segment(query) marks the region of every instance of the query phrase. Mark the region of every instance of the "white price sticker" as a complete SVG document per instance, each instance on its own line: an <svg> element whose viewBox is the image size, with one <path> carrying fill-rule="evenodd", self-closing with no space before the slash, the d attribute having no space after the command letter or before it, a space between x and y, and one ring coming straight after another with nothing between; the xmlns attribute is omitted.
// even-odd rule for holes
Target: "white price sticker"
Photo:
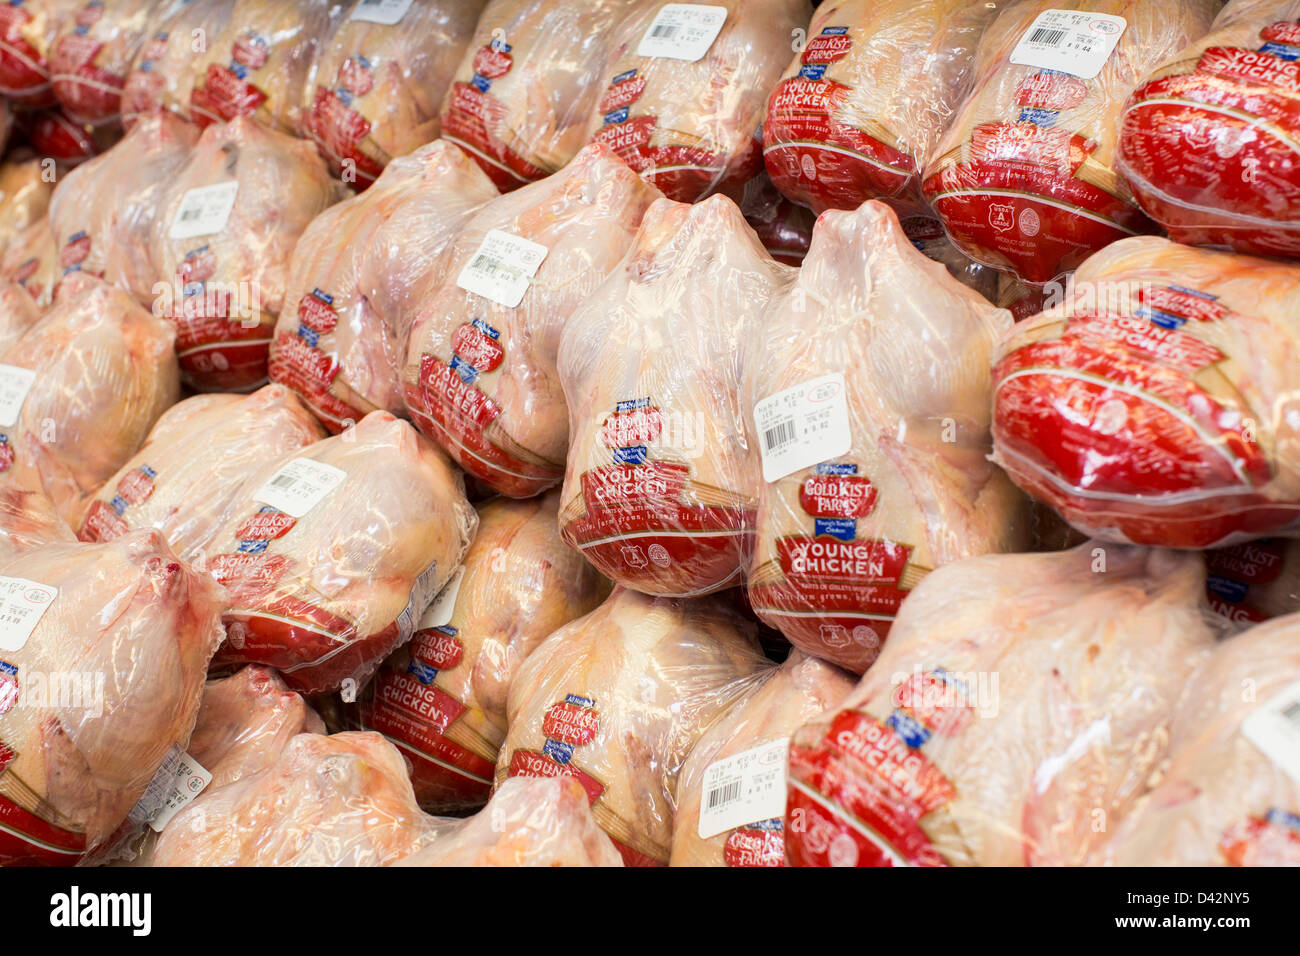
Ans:
<svg viewBox="0 0 1300 956"><path fill-rule="evenodd" d="M800 470L849 453L852 442L845 381L842 373L832 373L803 383L757 402L754 408L754 418L759 440L764 480L771 483Z"/></svg>
<svg viewBox="0 0 1300 956"><path fill-rule="evenodd" d="M1300 785L1300 681L1296 681L1254 711L1242 723L1242 733L1275 764Z"/></svg>
<svg viewBox="0 0 1300 956"><path fill-rule="evenodd" d="M129 815L132 821L149 825L156 832L161 833L170 821L202 792L211 782L213 775L177 745L173 745L162 765Z"/></svg>
<svg viewBox="0 0 1300 956"><path fill-rule="evenodd" d="M382 25L395 25L402 20L412 5L413 0L360 0L350 16L351 20L370 22Z"/></svg>
<svg viewBox="0 0 1300 956"><path fill-rule="evenodd" d="M0 364L0 427L10 428L17 424L24 402L36 376L35 371L15 366Z"/></svg>
<svg viewBox="0 0 1300 956"><path fill-rule="evenodd" d="M346 472L334 466L306 458L298 458L287 463L270 478L254 496L255 500L265 503L296 518L301 518L346 479Z"/></svg>
<svg viewBox="0 0 1300 956"><path fill-rule="evenodd" d="M669 3L660 9L651 25L641 39L636 52L638 57L655 58L670 58L694 63L704 57L722 29L727 16L727 8L721 6Z"/></svg>
<svg viewBox="0 0 1300 956"><path fill-rule="evenodd" d="M233 180L217 184L190 189L184 195L170 228L169 239L190 239L220 233L225 229L238 192L238 181Z"/></svg>
<svg viewBox="0 0 1300 956"><path fill-rule="evenodd" d="M448 625L452 618L457 598L464 575L463 565L455 573L451 579L443 588L421 617L418 625L419 629L430 629Z"/></svg>
<svg viewBox="0 0 1300 956"><path fill-rule="evenodd" d="M43 615L59 593L57 588L23 578L0 576L0 651L17 651L23 648Z"/></svg>
<svg viewBox="0 0 1300 956"><path fill-rule="evenodd" d="M748 824L784 817L786 804L786 759L789 738L782 738L710 764L704 773L698 828L699 837L703 840Z"/></svg>
<svg viewBox="0 0 1300 956"><path fill-rule="evenodd" d="M1126 20L1120 16L1083 11L1053 9L1039 14L1011 53L1010 60L1012 64L1029 66L1061 72L1085 79L1093 79L1100 73L1127 26Z"/></svg>
<svg viewBox="0 0 1300 956"><path fill-rule="evenodd" d="M518 306L549 251L546 246L497 230L492 230L486 236L474 256L460 273L457 282L458 287L509 308Z"/></svg>

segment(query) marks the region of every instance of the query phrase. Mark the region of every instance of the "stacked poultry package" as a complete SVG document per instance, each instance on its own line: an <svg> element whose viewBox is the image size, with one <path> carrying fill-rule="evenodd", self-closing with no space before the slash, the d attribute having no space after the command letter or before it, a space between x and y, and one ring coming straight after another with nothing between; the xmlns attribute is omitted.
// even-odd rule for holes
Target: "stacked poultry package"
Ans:
<svg viewBox="0 0 1300 956"><path fill-rule="evenodd" d="M67 117L74 122L94 126L117 122L120 117L123 89L129 68L144 41L159 5L157 0L87 0L72 18L65 20L49 54L52 90Z"/></svg>
<svg viewBox="0 0 1300 956"><path fill-rule="evenodd" d="M162 10L132 63L123 83L120 106L122 121L128 128L144 115L162 110L174 112L189 117L190 66L206 46L208 38L217 36L229 19L236 0L171 0Z"/></svg>

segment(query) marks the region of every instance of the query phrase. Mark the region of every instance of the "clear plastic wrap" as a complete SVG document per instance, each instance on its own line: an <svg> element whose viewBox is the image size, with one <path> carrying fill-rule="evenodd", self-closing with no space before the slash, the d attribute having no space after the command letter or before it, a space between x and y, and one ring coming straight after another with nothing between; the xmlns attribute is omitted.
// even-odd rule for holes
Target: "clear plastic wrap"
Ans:
<svg viewBox="0 0 1300 956"><path fill-rule="evenodd" d="M794 271L773 261L730 198L716 196L693 206L662 199L651 205L623 262L567 319L560 342L558 368L569 410L569 446L559 525L565 540L612 580L645 593L682 597L708 593L741 584L752 548L760 480L757 449L748 436L739 397L742 346L768 306L794 282Z"/></svg>
<svg viewBox="0 0 1300 956"><path fill-rule="evenodd" d="M421 614L461 565L477 525L477 516L465 498L462 479L446 458L405 423L384 412L373 412L350 430L269 462L257 473L249 476L229 519L215 534L202 565L230 590L231 602L226 614L227 641L217 658L220 664L247 662L277 667L292 688L308 694L337 689L349 679L358 690L384 657L409 639Z"/></svg>
<svg viewBox="0 0 1300 956"><path fill-rule="evenodd" d="M660 194L619 161L605 146L586 147L562 172L490 202L469 220L448 250L444 284L426 295L412 326L403 377L405 403L422 432L438 440L464 469L504 495L527 498L562 481L567 443L567 411L555 363L564 322L616 267L631 244L646 209Z"/></svg>
<svg viewBox="0 0 1300 956"><path fill-rule="evenodd" d="M1123 237L1154 231L1154 225L1142 214L1114 169L1121 110L1129 94L1152 68L1208 30L1219 0L1020 0L1007 6L984 35L977 54L975 85L924 170L923 190L955 243L973 260L1013 273L1026 284L1043 285L1076 268L1088 255Z"/></svg>
<svg viewBox="0 0 1300 956"><path fill-rule="evenodd" d="M658 0L637 0L616 28L601 79L606 88L588 119L587 139L606 144L634 170L675 200L692 203L718 190L739 198L745 184L762 170L761 129L767 96L789 58L794 36L811 18L809 0L724 0L666 4ZM699 38L715 37L706 46Z"/></svg>
<svg viewBox="0 0 1300 956"><path fill-rule="evenodd" d="M555 630L595 609L608 594L609 583L562 541L556 527L559 492L555 491L526 501L497 498L480 507L478 530L460 571L418 622L413 639L388 658L347 716L348 728L383 732L401 748L412 765L411 774L418 802L429 813L458 813L484 805L491 789L494 768L507 731L507 697L513 678L526 658Z"/></svg>
<svg viewBox="0 0 1300 956"><path fill-rule="evenodd" d="M801 264L809 248L815 217L808 209L789 200L780 193L765 173L761 173L745 185L740 205L747 221L771 256L784 265L797 266Z"/></svg>
<svg viewBox="0 0 1300 956"><path fill-rule="evenodd" d="M635 0L491 0L479 19L477 28L441 107L441 134L471 154L500 190L506 191L545 177L565 166L579 151L586 140L586 123L601 91L602 72L615 26Z"/></svg>
<svg viewBox="0 0 1300 956"><path fill-rule="evenodd" d="M785 865L784 807L786 786L785 773L789 736L806 723L839 704L855 687L850 674L794 649L783 664L771 668L754 688L703 735L690 752L677 785L671 866L768 867Z"/></svg>
<svg viewBox="0 0 1300 956"><path fill-rule="evenodd" d="M75 535L46 495L40 492L0 483L0 561L50 543L76 541Z"/></svg>
<svg viewBox="0 0 1300 956"><path fill-rule="evenodd" d="M6 825L0 829L0 863L70 865L113 835L174 747L184 746L194 724L208 663L220 639L221 588L179 561L158 533L142 530L107 544L54 543L0 561L9 620L16 600L26 603L15 630L7 631L0 667L0 809Z"/></svg>
<svg viewBox="0 0 1300 956"><path fill-rule="evenodd" d="M1064 303L1020 324L1000 343L995 370L995 458L1022 488L1053 506L1080 531L1109 540L1178 547L1221 546L1279 533L1300 537L1300 368L1289 357L1300 344L1300 267L1223 252L1196 249L1153 237L1135 237L1109 246L1079 267Z"/></svg>
<svg viewBox="0 0 1300 956"><path fill-rule="evenodd" d="M71 19L65 21L49 52L49 67L54 95L68 116L75 122L96 125L119 121L122 91L130 65L167 0L88 0Z"/></svg>
<svg viewBox="0 0 1300 956"><path fill-rule="evenodd" d="M298 240L314 218L343 195L344 186L330 177L327 167L311 143L268 129L243 116L229 123L211 126L204 131L189 159L169 185L154 222L152 256L165 286L154 307L177 326L177 353L187 385L201 391L249 391L265 383L273 327L284 304L291 255Z"/></svg>
<svg viewBox="0 0 1300 956"><path fill-rule="evenodd" d="M94 494L78 522L78 537L88 541L111 540L133 529L151 527L160 531L183 561L197 561L218 529L236 517L251 490L244 485L266 462L297 451L324 437L324 431L288 388L271 384L248 396L222 394L190 397L163 413L139 451Z"/></svg>
<svg viewBox="0 0 1300 956"><path fill-rule="evenodd" d="M0 255L0 281L11 287L16 286L25 292L28 300L39 309L37 315L51 304L56 279L60 272L56 247L48 215L42 216L17 233ZM0 332L0 352L4 351L17 338L7 338L14 326L7 320L0 321L6 331Z"/></svg>
<svg viewBox="0 0 1300 956"><path fill-rule="evenodd" d="M29 107L43 107L53 105L55 101L49 64L47 58L58 35L85 5L86 0L8 0L0 6L0 96Z"/></svg>
<svg viewBox="0 0 1300 956"><path fill-rule="evenodd" d="M149 314L126 293L85 275L65 282L57 303L16 343L0 357L7 395L19 397L5 406L14 423L0 430L0 475L18 485L46 493L69 523L74 523L86 496L95 492L134 454L162 413L179 399L180 385L171 326Z"/></svg>
<svg viewBox="0 0 1300 956"><path fill-rule="evenodd" d="M989 267L976 263L959 250L947 237L940 222L929 215L907 217L900 220L900 225L910 242L928 258L943 265L955 279L982 295L986 299L1002 307L1003 303L998 299L998 292L1003 274Z"/></svg>
<svg viewBox="0 0 1300 956"><path fill-rule="evenodd" d="M1211 34L1170 57L1135 90L1124 110L1116 164L1143 210L1178 241L1195 245L1220 245L1259 255L1300 257L1300 165L1294 156L1300 145L1300 91L1294 62L1300 55L1300 3L1295 0L1232 0L1215 20Z"/></svg>
<svg viewBox="0 0 1300 956"><path fill-rule="evenodd" d="M25 152L17 152L0 166L0 253L8 254L22 233L34 224L46 217L54 187L40 159Z"/></svg>
<svg viewBox="0 0 1300 956"><path fill-rule="evenodd" d="M402 156L439 137L439 107L470 40L485 0L427 0L412 6L410 0L378 5L372 0L358 0L324 45L304 94L302 118L304 134L314 139L335 173L360 190L373 183L393 157Z"/></svg>
<svg viewBox="0 0 1300 956"><path fill-rule="evenodd" d="M1121 820L1104 846L1088 860L1090 865L1211 867L1216 866L1300 866L1300 767L1295 750L1278 745L1279 732L1300 699L1300 616L1292 615L1254 628L1221 644L1190 680L1172 723L1169 763L1157 785L1131 814Z"/></svg>
<svg viewBox="0 0 1300 956"><path fill-rule="evenodd" d="M1204 568L1200 555L1089 543L1070 551L1045 554L987 555L949 564L930 575L904 605L881 657L837 711L798 729L790 744L788 801L785 821L787 858L792 865L1079 865L1132 806L1167 753L1169 728L1177 698L1216 642L1204 598Z"/></svg>
<svg viewBox="0 0 1300 956"><path fill-rule="evenodd" d="M189 69L196 55L205 51L209 39L216 38L228 22L236 0L163 0L163 6L152 26L153 31L141 46L124 81L120 105L122 122L129 128L140 116L166 109L188 118L190 89L193 79Z"/></svg>
<svg viewBox="0 0 1300 956"><path fill-rule="evenodd" d="M752 685L753 675L766 664L755 640L754 627L719 599L654 599L620 587L596 611L556 631L524 663L510 688L508 715L509 730L495 773L499 785L508 777L572 777L586 790L597 823L614 840L627 866L666 865L670 856L676 783L683 764L694 742Z"/></svg>
<svg viewBox="0 0 1300 956"><path fill-rule="evenodd" d="M1260 539L1206 553L1208 597L1212 608L1235 625L1246 626L1272 618L1300 611L1300 539L1278 539Z"/></svg>
<svg viewBox="0 0 1300 956"><path fill-rule="evenodd" d="M1002 3L963 0L833 0L821 4L811 23L805 43L770 96L763 132L765 165L781 192L819 212L829 208L854 209L867 199L888 199L902 215L924 213L919 175L972 84L976 46Z"/></svg>
<svg viewBox="0 0 1300 956"><path fill-rule="evenodd" d="M929 570L951 561L986 552L1024 550L1029 536L1028 503L1000 470L988 462L991 388L989 365L999 335L1011 327L1011 319L914 248L889 206L870 200L854 212L828 211L818 218L811 249L796 283L748 337L742 384L743 408L764 461L755 552L748 580L750 600L759 617L805 651L861 674L875 660L900 604Z"/></svg>
<svg viewBox="0 0 1300 956"><path fill-rule="evenodd" d="M270 377L293 388L327 427L336 433L377 408L404 414L401 375L409 329L424 294L443 282L443 254L471 213L498 193L484 174L462 150L444 141L437 141L393 161L367 193L328 208L312 221L295 247L289 266L285 304L277 322L269 356Z"/></svg>

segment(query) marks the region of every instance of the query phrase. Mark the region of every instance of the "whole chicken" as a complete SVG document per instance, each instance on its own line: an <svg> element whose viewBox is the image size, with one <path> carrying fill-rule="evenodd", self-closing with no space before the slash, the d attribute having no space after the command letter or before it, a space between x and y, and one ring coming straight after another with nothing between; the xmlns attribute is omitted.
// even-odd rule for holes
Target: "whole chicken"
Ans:
<svg viewBox="0 0 1300 956"><path fill-rule="evenodd" d="M324 431L288 388L271 384L248 396L224 394L191 397L172 407L158 420L141 449L94 494L78 524L78 537L90 541L110 540L133 529L151 527L160 531L183 561L200 562L218 529L241 515L250 489L245 484L267 461L301 449L324 437Z"/></svg>
<svg viewBox="0 0 1300 956"><path fill-rule="evenodd" d="M478 531L465 557L464 566L421 619L412 640L389 657L348 717L350 728L381 731L401 747L412 765L411 775L420 806L431 813L458 813L481 806L489 796L494 768L507 730L507 696L517 671L537 646L558 628L594 610L608 594L608 583L560 538L556 526L559 493L555 491L524 501L497 498L480 507Z"/></svg>
<svg viewBox="0 0 1300 956"><path fill-rule="evenodd" d="M270 350L269 371L272 379L292 387L326 426L336 433L377 408L404 415L401 379L407 336L423 294L443 281L443 254L473 210L498 194L485 175L467 155L449 142L435 141L393 161L368 191L327 209L312 221L295 247L289 263L286 304L280 313Z"/></svg>
<svg viewBox="0 0 1300 956"><path fill-rule="evenodd" d="M151 27L153 31L141 46L126 76L121 93L120 111L123 124L129 128L140 116L166 109L189 119L189 98L193 81L190 69L196 55L205 51L210 37L216 39L228 22L235 0L164 0L164 7Z"/></svg>
<svg viewBox="0 0 1300 956"><path fill-rule="evenodd" d="M905 597L932 568L970 555L1026 549L1030 527L1027 502L998 468L989 463L991 384L989 365L999 335L1010 329L1011 319L914 248L889 206L870 200L854 212L828 211L819 217L810 250L795 285L750 334L744 367L742 400L764 460L755 552L748 580L750 600L759 617L805 651L858 673L871 666Z"/></svg>
<svg viewBox="0 0 1300 956"><path fill-rule="evenodd" d="M836 711L803 726L791 738L785 826L787 858L792 865L843 866L940 865L1079 865L1133 805L1167 753L1174 705L1215 642L1205 606L1203 561L1197 554L1090 543L1062 553L977 556L945 566L924 580L904 606L879 661Z"/></svg>
<svg viewBox="0 0 1300 956"><path fill-rule="evenodd" d="M448 250L444 284L424 300L410 333L403 379L407 408L420 430L439 441L464 469L500 493L526 498L560 482L567 444L567 409L555 365L563 324L616 266L630 246L646 209L659 194L601 145L588 146L559 174L489 202L467 222Z"/></svg>
<svg viewBox="0 0 1300 956"><path fill-rule="evenodd" d="M560 525L565 540L614 581L647 593L682 597L708 593L741 583L752 550L760 480L757 448L749 439L738 394L741 349L770 303L793 283L794 271L773 261L732 200L717 195L694 206L661 199L652 204L624 261L569 318L561 338L558 367L569 410L569 444Z"/></svg>
<svg viewBox="0 0 1300 956"><path fill-rule="evenodd" d="M208 664L220 638L221 588L179 561L157 532L141 530L106 544L54 543L0 561L0 586L6 623L0 642L0 804L7 825L0 832L0 862L68 865L109 838L125 818L173 747L183 747L193 727Z"/></svg>
<svg viewBox="0 0 1300 956"><path fill-rule="evenodd" d="M119 121L122 91L128 70L165 0L88 0L72 19L65 21L49 53L49 67L54 95L69 118L78 123L98 125Z"/></svg>
<svg viewBox="0 0 1300 956"><path fill-rule="evenodd" d="M228 635L219 663L252 662L277 667L293 689L308 693L339 689L347 679L354 693L374 671L381 659L410 638L417 620L460 565L477 526L477 516L465 498L460 473L408 424L385 412L374 412L344 433L271 460L248 479L227 512L231 517L215 532L202 565L229 589L231 601L225 617Z"/></svg>
<svg viewBox="0 0 1300 956"><path fill-rule="evenodd" d="M369 0L358 0L324 45L304 94L302 123L305 133L313 138L335 172L360 191L373 183L390 160L436 139L439 133L439 107L472 36L485 0L429 0L412 6L409 2L383 5Z"/></svg>
<svg viewBox="0 0 1300 956"><path fill-rule="evenodd" d="M764 663L751 624L714 597L688 600L649 597L620 587L594 612L557 630L525 660L510 689L507 735L495 773L498 786L508 777L573 777L585 788L597 823L614 840L627 866L665 865L669 860L677 779L688 752L709 727L740 697Z"/></svg>
<svg viewBox="0 0 1300 956"><path fill-rule="evenodd" d="M8 0L0 6L0 96L32 108L51 106L56 102L54 94L48 57L57 38L67 24L72 23L87 0Z"/></svg>

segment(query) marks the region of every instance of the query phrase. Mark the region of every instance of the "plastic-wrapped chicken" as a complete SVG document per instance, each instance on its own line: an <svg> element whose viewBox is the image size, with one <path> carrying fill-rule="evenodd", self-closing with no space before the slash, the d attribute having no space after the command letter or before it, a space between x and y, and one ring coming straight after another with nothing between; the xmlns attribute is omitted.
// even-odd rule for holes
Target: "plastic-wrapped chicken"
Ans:
<svg viewBox="0 0 1300 956"><path fill-rule="evenodd" d="M52 180L40 158L31 156L28 152L15 152L14 157L0 165L0 253L8 253L22 232L46 217L54 187Z"/></svg>
<svg viewBox="0 0 1300 956"><path fill-rule="evenodd" d="M674 200L692 203L719 189L739 197L744 185L762 170L760 131L768 94L788 60L795 31L808 23L812 11L808 0L715 0L711 2L663 3L658 0L638 0L618 25L601 79L607 87L588 120L587 135L591 141L604 143L636 171Z"/></svg>
<svg viewBox="0 0 1300 956"><path fill-rule="evenodd" d="M294 248L287 279L286 307L280 312L269 354L270 377L293 388L327 427L336 433L375 409L404 413L401 374L409 328L424 293L443 282L443 253L473 210L498 194L480 168L458 147L439 140L393 161L367 192L328 208L311 222Z"/></svg>
<svg viewBox="0 0 1300 956"><path fill-rule="evenodd" d="M55 101L48 58L57 37L86 5L86 0L10 0L0 5L0 95L11 101L35 108L53 105Z"/></svg>
<svg viewBox="0 0 1300 956"><path fill-rule="evenodd" d="M595 609L608 594L608 583L562 541L556 527L558 491L527 500L494 499L480 508L478 530L462 568L420 620L412 640L390 656L347 717L349 728L381 731L401 747L412 765L411 775L419 804L431 813L455 813L480 806L488 799L493 772L507 729L507 696L516 672L533 650L555 630Z"/></svg>
<svg viewBox="0 0 1300 956"><path fill-rule="evenodd" d="M706 730L751 686L753 676L765 663L755 639L753 626L720 600L652 598L620 587L594 612L556 631L523 663L510 690L508 714L509 731L495 773L499 785L508 777L573 777L585 788L597 823L614 840L627 866L666 865L670 854L677 777L690 749Z"/></svg>
<svg viewBox="0 0 1300 956"><path fill-rule="evenodd" d="M503 192L543 178L565 166L583 147L590 111L600 94L603 69L614 27L634 0L489 0L442 105L441 135L468 151Z"/></svg>
<svg viewBox="0 0 1300 956"><path fill-rule="evenodd" d="M159 533L142 530L107 544L59 543L46 545L0 561L6 619L10 621L0 647L0 808L6 823L0 831L0 863L70 865L114 834L173 748L182 748L194 724L208 663L220 638L221 588L176 559Z"/></svg>
<svg viewBox="0 0 1300 956"><path fill-rule="evenodd" d="M163 275L160 264L155 261L153 235L157 227L156 220L167 189L187 161L199 135L197 128L172 114L160 113L141 120L117 145L66 174L59 183L49 204L49 216L62 275L80 271L129 290L144 307L151 307L157 295L155 284Z"/></svg>
<svg viewBox="0 0 1300 956"><path fill-rule="evenodd" d="M312 144L265 128L245 116L228 123L208 127L168 189L155 221L153 258L167 287L157 306L177 328L177 352L187 384L201 391L248 391L266 382L269 348L277 316L284 305L291 253L312 219L342 196L343 186L334 180Z"/></svg>
<svg viewBox="0 0 1300 956"><path fill-rule="evenodd" d="M53 542L71 542L76 540L71 529L59 514L51 501L43 493L7 484L0 484L0 561Z"/></svg>
<svg viewBox="0 0 1300 956"><path fill-rule="evenodd" d="M1124 110L1116 164L1143 210L1177 241L1195 245L1220 245L1259 255L1300 257L1300 166L1295 157L1296 142L1300 139L1295 61L1300 57L1300 4L1293 0L1231 0L1216 19L1210 34L1170 57L1135 90Z"/></svg>
<svg viewBox="0 0 1300 956"><path fill-rule="evenodd" d="M929 216L912 216L900 220L900 225L910 242L927 257L943 265L954 278L1001 307L1001 303L997 298L1000 280L1004 275L989 267L978 264L962 253L947 237L940 222Z"/></svg>
<svg viewBox="0 0 1300 956"><path fill-rule="evenodd" d="M488 203L468 221L447 251L446 282L423 302L410 333L403 379L406 406L420 430L439 441L464 469L501 493L520 498L540 492L562 481L567 440L567 410L555 363L564 322L616 267L631 244L646 209L660 194L626 167L606 147L595 145L585 148L563 172Z"/></svg>
<svg viewBox="0 0 1300 956"><path fill-rule="evenodd" d="M272 765L222 787L208 790L169 822L156 844L153 866L378 866L392 864L425 846L446 823L419 812L401 753L377 733L344 733L327 736L303 732L291 738Z"/></svg>
<svg viewBox="0 0 1300 956"><path fill-rule="evenodd" d="M560 344L558 367L569 409L570 442L559 522L564 539L612 580L645 593L682 597L707 593L740 584L752 549L760 480L756 448L747 435L739 391L741 346L770 303L793 283L794 271L773 261L732 200L717 195L695 206L661 199L652 204L622 265L568 318Z"/></svg>
<svg viewBox="0 0 1300 956"><path fill-rule="evenodd" d="M810 251L796 283L748 337L741 397L763 460L755 553L748 580L750 600L759 617L805 651L859 673L871 665L905 596L932 568L970 555L1023 549L1029 541L1028 504L1000 470L988 462L991 394L990 361L999 336L1011 328L1011 319L913 247L890 207L870 200L854 212L828 211L819 218Z"/></svg>
<svg viewBox="0 0 1300 956"><path fill-rule="evenodd" d="M439 108L473 32L485 0L429 0L413 6L409 0L379 5L371 0L358 0L325 44L305 91L302 122L305 134L313 138L337 174L360 190L374 182L389 161L437 138L439 134Z"/></svg>
<svg viewBox="0 0 1300 956"><path fill-rule="evenodd" d="M1208 30L1219 0L1020 0L1006 7L985 33L977 53L975 85L924 170L923 190L955 243L974 260L1012 273L1030 285L1042 285L1077 267L1088 255L1119 239L1155 229L1140 211L1114 169L1122 106L1130 93L1152 68Z"/></svg>
<svg viewBox="0 0 1300 956"><path fill-rule="evenodd" d="M171 326L149 314L126 293L85 275L66 281L56 304L16 343L0 357L0 376L4 383L5 402L0 411L0 472L21 486L46 493L69 523L75 523L86 496L94 493L133 455L163 412L178 400L180 387Z"/></svg>
<svg viewBox="0 0 1300 956"><path fill-rule="evenodd" d="M65 21L49 53L49 67L54 94L65 112L74 122L96 125L117 121L120 116L122 91L128 69L148 34L149 29L159 12L160 0L88 0L72 19Z"/></svg>
<svg viewBox="0 0 1300 956"><path fill-rule="evenodd" d="M608 836L595 824L583 786L568 777L549 779L514 778L504 783L484 810L464 822L449 826L429 845L399 862L397 866L460 867L623 867L623 860Z"/></svg>
<svg viewBox="0 0 1300 956"><path fill-rule="evenodd" d="M228 21L236 0L162 0L164 5L152 26L153 31L138 52L125 79L121 94L120 110L123 124L129 128L140 116L166 109L189 118L189 97L193 78L189 70L196 56L205 51L209 40L218 36Z"/></svg>
<svg viewBox="0 0 1300 956"><path fill-rule="evenodd" d="M1279 533L1300 537L1300 369L1290 357L1300 345L1300 267L1223 252L1196 249L1151 236L1117 242L1082 264L1063 303L1021 324L1001 342L995 368L995 458L1021 487L1054 507L1080 531L1110 540L1179 547L1215 547Z"/></svg>
<svg viewBox="0 0 1300 956"><path fill-rule="evenodd" d="M1079 865L1132 806L1167 753L1169 728L1177 698L1216 642L1204 598L1204 569L1200 555L1093 543L1063 553L980 556L948 565L931 574L904 605L881 657L837 711L800 728L790 740L786 856L792 865Z"/></svg>
<svg viewBox="0 0 1300 956"><path fill-rule="evenodd" d="M59 171L70 169L110 148L121 136L121 127L117 124L105 124L95 127L74 122L58 107L22 115L19 120L26 139L40 156L53 161Z"/></svg>
<svg viewBox="0 0 1300 956"><path fill-rule="evenodd" d="M294 689L309 693L339 689L347 679L355 693L385 656L410 638L420 616L461 564L477 525L477 516L465 498L461 477L444 456L405 423L384 412L373 412L348 431L273 460L248 479L226 522L212 537L203 566L228 588L232 599L225 617L228 635L219 663L252 662L276 667Z"/></svg>
<svg viewBox="0 0 1300 956"><path fill-rule="evenodd" d="M242 509L249 489L244 486L268 459L275 459L308 446L324 436L324 431L288 388L271 384L248 396L222 394L191 397L172 407L159 419L141 449L92 496L78 526L78 537L90 541L110 540L133 529L151 527L160 530L183 561L197 561L219 527L234 519L233 511Z"/></svg>
<svg viewBox="0 0 1300 956"><path fill-rule="evenodd" d="M786 195L820 212L828 208L854 209L867 199L888 199L903 215L925 212L918 177L959 105L971 88L976 46L1000 4L952 0L834 0L821 4L808 30L808 39L770 96L763 134L765 164L775 184Z"/></svg>
<svg viewBox="0 0 1300 956"><path fill-rule="evenodd" d="M810 244L815 217L808 209L789 200L779 192L764 172L746 184L740 205L747 221L771 256L777 261L786 265L799 266L806 255Z"/></svg>
<svg viewBox="0 0 1300 956"><path fill-rule="evenodd" d="M1296 707L1300 706L1300 616L1293 615L1258 626L1219 645L1189 681L1171 726L1170 760L1158 784L1112 831L1112 836L1088 861L1090 865L1151 866L1300 866L1300 765L1294 745Z"/></svg>
<svg viewBox="0 0 1300 956"><path fill-rule="evenodd" d="M845 672L794 649L783 664L771 668L754 688L706 732L690 752L677 785L671 860L672 866L785 867L784 819L786 799L785 771L789 738L799 727L840 703L853 690L854 680Z"/></svg>
<svg viewBox="0 0 1300 956"><path fill-rule="evenodd" d="M0 256L0 281L20 288L25 291L29 300L42 310L51 305L56 278L59 274L57 250L48 215L42 216L17 233ZM12 340L6 341L0 332L0 353L11 344Z"/></svg>
<svg viewBox="0 0 1300 956"><path fill-rule="evenodd" d="M1263 539L1206 552L1208 598L1212 609L1236 625L1250 625L1272 618L1300 611L1300 539Z"/></svg>

